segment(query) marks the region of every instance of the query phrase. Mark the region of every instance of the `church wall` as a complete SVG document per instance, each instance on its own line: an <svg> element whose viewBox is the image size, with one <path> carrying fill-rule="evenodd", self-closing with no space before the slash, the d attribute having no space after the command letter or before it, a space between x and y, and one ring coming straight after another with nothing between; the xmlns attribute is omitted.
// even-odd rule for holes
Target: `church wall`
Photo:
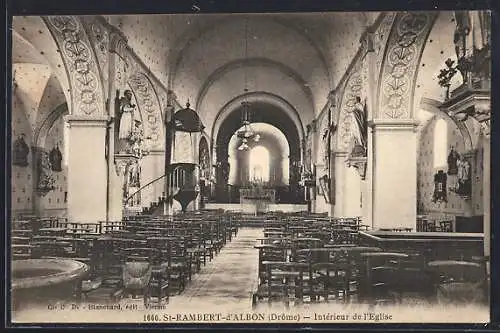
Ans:
<svg viewBox="0 0 500 333"><path fill-rule="evenodd" d="M30 147L30 151L28 155L28 166L24 167L15 165L12 165L12 181L11 185L12 193L11 201L12 213L14 215L29 213L34 213L35 198L34 187L36 183L34 179L34 169L33 148L34 144L33 139L33 129L26 115L24 106L20 99L13 95L12 123L12 141L14 142L20 135L24 134L26 144ZM67 171L66 166L62 162L62 172L52 172L55 180L55 189L51 191L45 196L40 198L39 206L45 216L64 216L66 212L67 178ZM64 120L60 116L50 129L47 135L44 148L48 152L57 145L64 155ZM35 111L30 117L36 117Z"/></svg>
<svg viewBox="0 0 500 333"><path fill-rule="evenodd" d="M62 171L58 172L54 171L53 174L55 181L54 185L55 189L51 191L45 196L41 198L41 203L45 215L50 216L63 216L66 214L67 178L67 167L64 163L64 121L61 116L53 125L49 131L45 144L45 149L49 152L57 145L63 156L63 160L61 163Z"/></svg>
<svg viewBox="0 0 500 333"><path fill-rule="evenodd" d="M28 162L28 166L22 167L23 166L12 165L11 174L11 200L12 214L25 213L33 211L33 204L32 200L33 190L33 159L31 151L32 143L32 134L31 127L25 112L21 100L13 93L12 108L12 144L19 138L19 136L24 134L25 143L30 147L30 152L27 157Z"/></svg>
<svg viewBox="0 0 500 333"><path fill-rule="evenodd" d="M285 173L283 169L282 157L284 153L277 144L269 142L264 142L259 144L269 150L270 161L269 172L270 170L269 179L272 186L277 186L284 185L288 182L284 178ZM249 180L250 175L249 164L249 156L251 150L242 153L242 152L236 150L234 153L230 153L230 158L231 160L235 159L237 164L235 178L229 180L229 184L240 186Z"/></svg>
<svg viewBox="0 0 500 333"><path fill-rule="evenodd" d="M448 168L446 164L443 168L434 168L434 153L435 125L440 117L433 117L423 129L420 137L418 157L417 176L418 202L418 214L434 216L437 220L446 219L453 219L457 216L469 217L474 216L478 217L483 214L482 200L482 148L478 147L476 155L470 160L471 166L472 194L470 200L466 200L449 190L453 177L448 176L447 183L447 202L435 203L432 202L434 190L434 175L437 170L441 169L446 173ZM465 147L464 140L458 128L452 121L447 119L447 147L446 156L448 156L451 146L455 147L458 153L462 155L465 151Z"/></svg>

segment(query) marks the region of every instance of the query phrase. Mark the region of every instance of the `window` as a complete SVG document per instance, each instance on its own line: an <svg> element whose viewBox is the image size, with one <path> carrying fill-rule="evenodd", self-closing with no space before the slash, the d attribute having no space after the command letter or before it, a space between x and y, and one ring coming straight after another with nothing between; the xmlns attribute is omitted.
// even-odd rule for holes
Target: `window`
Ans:
<svg viewBox="0 0 500 333"><path fill-rule="evenodd" d="M447 141L448 133L447 122L443 119L438 119L435 124L434 133L434 147L433 151L434 159L434 168L441 168L445 169L447 164Z"/></svg>
<svg viewBox="0 0 500 333"><path fill-rule="evenodd" d="M250 181L258 181L269 182L270 165L270 161L269 152L265 147L261 146L256 146L250 152L249 161Z"/></svg>

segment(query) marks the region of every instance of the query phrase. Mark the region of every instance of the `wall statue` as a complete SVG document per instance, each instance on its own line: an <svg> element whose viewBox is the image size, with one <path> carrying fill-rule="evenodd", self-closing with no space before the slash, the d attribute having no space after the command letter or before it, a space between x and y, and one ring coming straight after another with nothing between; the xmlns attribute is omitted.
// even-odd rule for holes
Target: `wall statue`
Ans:
<svg viewBox="0 0 500 333"><path fill-rule="evenodd" d="M449 154L447 158L448 167L448 171L447 174L450 175L457 175L458 173L458 165L457 163L460 157L460 156L452 146Z"/></svg>
<svg viewBox="0 0 500 333"><path fill-rule="evenodd" d="M62 170L62 154L57 144L50 152L49 155L49 159L51 167L51 170L57 172L61 172Z"/></svg>
<svg viewBox="0 0 500 333"><path fill-rule="evenodd" d="M355 104L351 112L351 118L350 127L352 143L351 156L354 157L365 157L367 152L367 123L366 100L363 104L360 97L356 96Z"/></svg>
<svg viewBox="0 0 500 333"><path fill-rule="evenodd" d="M134 163L134 164L130 166L129 173L128 186L131 187L140 187L140 176L141 170L138 164L139 163Z"/></svg>
<svg viewBox="0 0 500 333"><path fill-rule="evenodd" d="M37 188L39 192L46 193L49 191L54 189L55 180L52 174L52 170L49 155L46 151L39 151L39 157L37 163L38 179Z"/></svg>
<svg viewBox="0 0 500 333"><path fill-rule="evenodd" d="M12 164L18 166L24 167L28 166L28 157L30 150L29 146L27 144L24 139L24 134L21 134L18 138L13 144L12 157Z"/></svg>
<svg viewBox="0 0 500 333"><path fill-rule="evenodd" d="M446 186L447 182L447 177L446 172L445 174L443 170L439 170L434 176L434 182L435 186L434 191L432 202L436 203L437 202L447 202L447 190Z"/></svg>
<svg viewBox="0 0 500 333"><path fill-rule="evenodd" d="M471 165L463 155L457 162L458 166L458 174L457 172L458 179L458 183L457 194L461 196L468 197L471 195L471 175L470 177L471 169Z"/></svg>
<svg viewBox="0 0 500 333"><path fill-rule="evenodd" d="M137 121L134 120L134 113L136 105L132 104L132 92L129 90L125 90L124 95L118 100L118 104L117 117L119 119L118 134L118 139L120 143L119 150L121 152L129 152L134 149L132 148L133 141L133 135L137 125Z"/></svg>

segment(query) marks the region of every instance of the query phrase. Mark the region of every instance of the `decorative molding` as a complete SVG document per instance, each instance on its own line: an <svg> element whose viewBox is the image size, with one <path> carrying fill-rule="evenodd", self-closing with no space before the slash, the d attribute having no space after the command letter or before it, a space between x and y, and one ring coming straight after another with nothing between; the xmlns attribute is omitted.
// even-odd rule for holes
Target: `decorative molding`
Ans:
<svg viewBox="0 0 500 333"><path fill-rule="evenodd" d="M460 89L460 94L452 94L452 98L441 104L440 109L445 113L452 117L457 123L462 123L470 117L478 121L481 127L481 133L488 138L490 137L491 129L491 98L489 90L477 89Z"/></svg>
<svg viewBox="0 0 500 333"><path fill-rule="evenodd" d="M351 117L350 113L354 107L356 103L356 97L361 97L363 86L363 82L361 74L358 72L354 72L350 77L347 82L342 99L338 124L337 139L337 145L336 150L343 151L347 151L350 144L351 131L350 129Z"/></svg>
<svg viewBox="0 0 500 333"><path fill-rule="evenodd" d="M392 28L396 14L395 12L390 12L385 15L377 28L374 33L373 39L374 45L374 49L376 57L376 65L377 67L375 73L379 73L385 50L387 45L387 41L389 37L391 28Z"/></svg>
<svg viewBox="0 0 500 333"><path fill-rule="evenodd" d="M380 78L378 108L376 118L400 119L412 117L413 110L413 88L415 84L417 70L427 37L438 14L431 12L405 12L398 14L392 27L391 34L387 43L387 47L382 64Z"/></svg>
<svg viewBox="0 0 500 333"><path fill-rule="evenodd" d="M136 73L127 80L134 94L138 107L142 115L144 126L147 130L146 136L151 138L152 147L160 146L163 142L163 136L160 134L163 133L162 112L159 100L149 79L144 73Z"/></svg>
<svg viewBox="0 0 500 333"><path fill-rule="evenodd" d="M361 178L361 180L365 180L366 176L367 162L367 157L348 157L347 161L346 162L349 168L350 167L354 167L358 172Z"/></svg>
<svg viewBox="0 0 500 333"><path fill-rule="evenodd" d="M416 131L419 124L419 122L411 119L375 119L368 122L368 126L372 128L373 131L396 131L400 130L409 131L407 130Z"/></svg>
<svg viewBox="0 0 500 333"><path fill-rule="evenodd" d="M93 115L105 113L105 106L100 73L99 66L90 41L79 19L74 16L51 16L44 19L48 27L52 33L60 50L69 78L71 87L72 109L73 114Z"/></svg>
<svg viewBox="0 0 500 333"><path fill-rule="evenodd" d="M95 17L90 17L84 16L81 18L84 23L85 28L94 48L95 53L96 57L99 62L103 80L103 85L106 91L109 75L109 51L110 35L108 29Z"/></svg>
<svg viewBox="0 0 500 333"><path fill-rule="evenodd" d="M368 53L370 52L374 52L375 51L374 46L374 37L375 33L373 32L371 27L368 27L362 35L360 39L361 46L361 50L362 58Z"/></svg>
<svg viewBox="0 0 500 333"><path fill-rule="evenodd" d="M124 176L130 166L136 163L138 163L138 159L139 160L137 156L132 154L115 154L114 159L115 166L116 172L118 176Z"/></svg>
<svg viewBox="0 0 500 333"><path fill-rule="evenodd" d="M106 127L110 119L108 116L103 116L93 117L77 115L68 115L64 116L64 121L68 122L70 127Z"/></svg>

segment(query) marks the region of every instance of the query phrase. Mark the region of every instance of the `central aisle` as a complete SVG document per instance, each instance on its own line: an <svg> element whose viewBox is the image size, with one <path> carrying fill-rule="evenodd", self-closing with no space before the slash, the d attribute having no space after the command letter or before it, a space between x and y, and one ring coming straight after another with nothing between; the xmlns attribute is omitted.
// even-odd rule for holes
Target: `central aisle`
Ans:
<svg viewBox="0 0 500 333"><path fill-rule="evenodd" d="M173 296L170 301L170 307L178 309L184 309L192 311L206 311L212 307L222 307L233 310L247 311L251 310L252 293L256 290L258 279L258 250L254 248L257 239L263 236L262 228L240 228L237 235L223 248L219 254L196 274L191 282L182 294Z"/></svg>

